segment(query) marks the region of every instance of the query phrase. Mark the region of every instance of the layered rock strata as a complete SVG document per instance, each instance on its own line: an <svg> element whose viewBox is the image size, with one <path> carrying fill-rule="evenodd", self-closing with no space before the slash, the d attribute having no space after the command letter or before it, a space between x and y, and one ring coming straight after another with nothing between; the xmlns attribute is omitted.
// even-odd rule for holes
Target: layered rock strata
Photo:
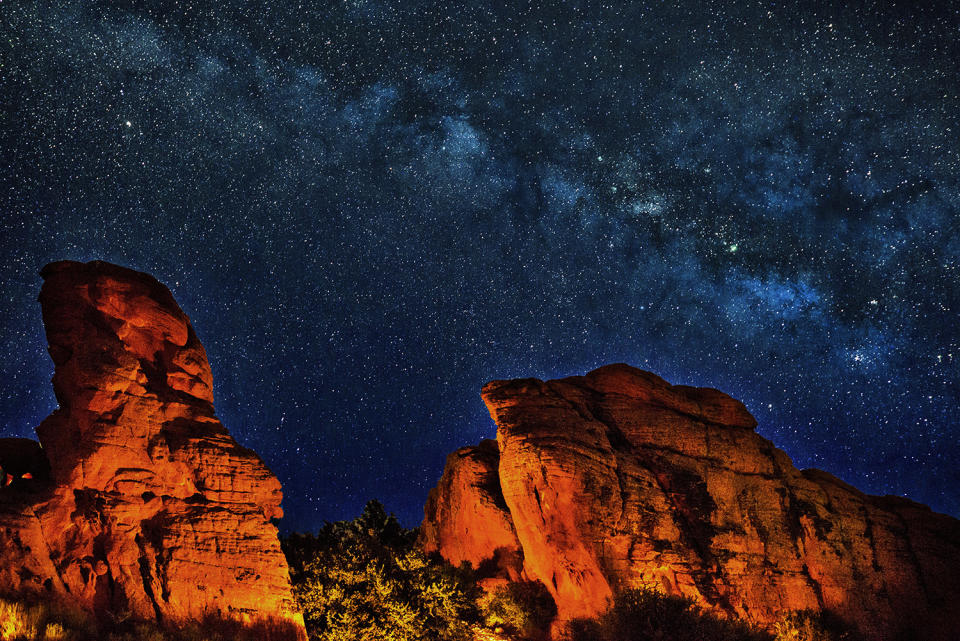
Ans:
<svg viewBox="0 0 960 641"><path fill-rule="evenodd" d="M602 613L616 592L633 587L655 587L669 594L690 596L709 608L768 627L789 610L828 610L858 627L872 640L901 638L943 640L960 638L960 522L904 498L868 496L825 472L795 468L788 456L754 431L756 422L741 403L716 390L671 385L654 375L625 365L610 365L581 376L546 382L534 379L490 382L481 394L498 427L496 452L489 444L459 450L448 458L444 475L428 501L423 529L424 545L456 563L465 560L544 583L557 603L560 621ZM498 563L498 559L516 559L517 567Z"/></svg>
<svg viewBox="0 0 960 641"><path fill-rule="evenodd" d="M131 616L173 625L186 620L227 619L284 630L290 639L305 638L302 620L291 597L289 573L272 520L281 516L281 486L256 453L237 444L214 414L211 370L203 348L187 318L167 288L148 275L102 262L57 262L44 267L40 301L51 356L55 365L53 384L59 407L36 429L49 465L49 479L0 489L0 590L11 596L33 595L84 609L100 617Z"/></svg>

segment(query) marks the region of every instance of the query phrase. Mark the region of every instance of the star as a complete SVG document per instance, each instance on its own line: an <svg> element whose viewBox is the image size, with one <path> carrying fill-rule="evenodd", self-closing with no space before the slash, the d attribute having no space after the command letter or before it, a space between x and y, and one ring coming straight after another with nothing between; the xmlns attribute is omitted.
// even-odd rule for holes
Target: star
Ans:
<svg viewBox="0 0 960 641"><path fill-rule="evenodd" d="M373 498L414 526L450 451L495 435L478 390L490 379L574 376L611 362L630 362L676 383L714 387L738 397L757 416L759 430L803 467L816 465L869 493L906 495L948 514L960 514L955 462L960 459L960 420L955 409L960 344L957 221L960 142L954 83L960 15L928 3L764 6L738 0L708 9L702 3L510 6L452 0L446 3L331 3L303 11L291 0L273 0L268 12L202 2L187 12L172 0L142 5L107 1L36 8L31 2L0 3L4 24L18 41L9 51L2 95L13 95L1 130L0 232L0 380L0 436L29 436L57 404L49 383L52 367L37 308L38 270L48 261L104 259L149 272L168 285L191 319L213 367L217 413L238 441L258 452L284 484L285 529L314 529L325 521L352 518Z"/></svg>

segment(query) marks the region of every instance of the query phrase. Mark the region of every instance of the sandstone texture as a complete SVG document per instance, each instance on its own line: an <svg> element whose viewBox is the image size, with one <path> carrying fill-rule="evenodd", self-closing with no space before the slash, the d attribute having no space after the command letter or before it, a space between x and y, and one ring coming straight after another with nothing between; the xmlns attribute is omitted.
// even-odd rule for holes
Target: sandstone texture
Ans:
<svg viewBox="0 0 960 641"><path fill-rule="evenodd" d="M234 619L285 630L290 639L305 638L302 619L291 596L289 573L272 520L281 516L281 486L256 453L237 444L214 414L211 370L205 352L190 323L167 288L148 275L102 262L57 262L44 267L40 299L50 354L55 364L53 383L59 406L36 430L47 460L47 476L0 489L0 592L18 597L32 595L82 608L100 617L130 616L175 625L179 620ZM13 457L14 443L0 443L0 460Z"/></svg>
<svg viewBox="0 0 960 641"><path fill-rule="evenodd" d="M559 622L602 612L617 591L644 586L691 597L709 608L767 627L791 610L827 610L858 627L871 640L905 638L936 641L960 638L960 521L903 498L868 496L825 472L795 468L788 456L754 431L756 422L741 403L716 390L671 385L654 375L625 365L609 365L582 376L544 382L536 379L490 382L481 394L498 428L496 451L489 442L451 454L441 481L428 500L423 528L424 545L456 563L466 560L501 577L542 581L557 602Z"/></svg>
<svg viewBox="0 0 960 641"><path fill-rule="evenodd" d="M438 486L431 491L425 509L426 516L421 529L421 539L427 553L439 552L457 567L466 560L475 568L483 568L483 579L506 579L516 581L522 578L522 558L516 532L501 490L498 473L499 453L496 441L484 439L479 446L462 448L448 456L444 474Z"/></svg>

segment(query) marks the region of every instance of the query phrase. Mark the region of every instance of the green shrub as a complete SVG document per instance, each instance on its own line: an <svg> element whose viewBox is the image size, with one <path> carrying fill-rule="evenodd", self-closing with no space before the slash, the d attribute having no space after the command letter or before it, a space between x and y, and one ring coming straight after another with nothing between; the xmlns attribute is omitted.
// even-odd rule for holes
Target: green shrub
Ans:
<svg viewBox="0 0 960 641"><path fill-rule="evenodd" d="M525 638L534 638L540 636L549 626L557 612L555 603L544 585L540 581L509 583L488 594L481 596L478 601L484 625L491 629L496 629Z"/></svg>
<svg viewBox="0 0 960 641"><path fill-rule="evenodd" d="M471 638L471 624L477 621L476 589L468 572L426 557L415 543L415 531L405 529L375 501L371 501L358 519L327 524L315 535L294 534L282 542L290 566L294 594L303 612L310 638L314 641L456 641Z"/></svg>
<svg viewBox="0 0 960 641"><path fill-rule="evenodd" d="M568 631L569 641L770 641L769 635L740 621L723 619L702 610L691 599L674 596L668 596L653 590L642 588L624 591L617 596L609 610L596 619L581 619L571 622Z"/></svg>
<svg viewBox="0 0 960 641"><path fill-rule="evenodd" d="M855 628L826 612L818 612L810 610L803 610L789 613L780 619L774 626L775 641L860 641L861 637Z"/></svg>

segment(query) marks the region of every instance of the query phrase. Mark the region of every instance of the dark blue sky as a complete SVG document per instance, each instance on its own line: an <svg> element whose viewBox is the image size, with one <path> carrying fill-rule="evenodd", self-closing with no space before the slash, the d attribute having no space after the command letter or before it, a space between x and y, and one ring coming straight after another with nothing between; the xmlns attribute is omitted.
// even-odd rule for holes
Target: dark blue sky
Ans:
<svg viewBox="0 0 960 641"><path fill-rule="evenodd" d="M207 348L214 371L218 413L236 438L259 452L285 485L286 528L307 529L356 514L373 497L414 525L450 451L495 433L478 391L491 378L569 376L618 360L651 370L673 382L717 387L744 401L769 437L802 467L819 466L869 492L903 494L960 516L960 318L960 13L922 3L778 3L772 2L588 3L338 2L251 1L47 2L4 0L0 4L0 295L0 434L26 436L55 406L38 305L39 267L56 259L103 259L152 273L171 288Z"/></svg>

